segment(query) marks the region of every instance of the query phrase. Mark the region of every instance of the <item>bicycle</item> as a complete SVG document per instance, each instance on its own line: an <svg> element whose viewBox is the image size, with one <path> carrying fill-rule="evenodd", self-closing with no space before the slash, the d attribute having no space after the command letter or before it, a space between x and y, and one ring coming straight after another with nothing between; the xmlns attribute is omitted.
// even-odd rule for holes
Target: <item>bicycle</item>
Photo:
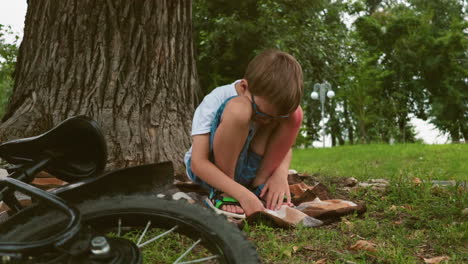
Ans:
<svg viewBox="0 0 468 264"><path fill-rule="evenodd" d="M180 201L164 198L159 198L155 195L164 191L172 184L173 167L171 162L144 165L103 173L107 157L107 150L104 138L96 122L84 116L76 116L66 120L44 134L34 137L9 141L0 145L0 157L14 166L8 168L9 176L0 181L0 198L10 209L10 216L0 227L0 254L3 263L142 263L144 255L141 249L158 241L165 241L162 246L172 243L180 244L190 238L194 242L182 253L169 259L175 259L174 263L260 263L259 258L253 245L247 241L241 231L222 216L217 215L205 208ZM50 191L44 191L29 184L41 170L69 183ZM25 208L15 197L15 190L32 197L33 203ZM191 260L183 261L189 254L195 255ZM175 238L167 239L168 234L175 234ZM150 263L162 263L163 260L154 260ZM144 239L149 233L153 237ZM156 235L160 229L165 231Z"/></svg>

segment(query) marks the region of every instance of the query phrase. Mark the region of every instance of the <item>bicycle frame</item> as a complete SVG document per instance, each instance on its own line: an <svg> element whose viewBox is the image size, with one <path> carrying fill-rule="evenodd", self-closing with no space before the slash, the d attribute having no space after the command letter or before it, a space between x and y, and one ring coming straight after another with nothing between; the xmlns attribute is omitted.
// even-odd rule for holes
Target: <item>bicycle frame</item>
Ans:
<svg viewBox="0 0 468 264"><path fill-rule="evenodd" d="M96 177L87 179L60 187L50 192L44 191L14 178L25 178L27 175L24 171L12 173L7 179L0 181L0 186L4 186L3 191L7 188L14 190L20 191L34 198L40 199L48 203L53 207L60 210L66 214L70 220L65 230L53 236L43 240L24 243L0 243L0 255L18 257L22 254L26 253L31 254L39 254L45 250L59 247L74 238L81 228L80 223L81 220L80 213L70 204L76 202L102 196L120 195L142 193L154 193L168 188L172 183L173 167L171 162L165 162L161 163L144 165L112 171ZM30 173L34 174L42 170L47 165L48 159L35 164L29 168L25 169ZM32 217L27 210L20 211L20 218L27 219ZM132 179L132 184L128 184L128 179ZM3 224L8 225L9 219Z"/></svg>
<svg viewBox="0 0 468 264"><path fill-rule="evenodd" d="M42 170L51 160L51 158L44 158L44 159L34 164L12 174L4 180L0 181L0 186L4 186L0 192L1 194L18 190L34 198L43 199L66 214L70 220L65 230L46 239L25 243L0 243L0 255L2 251L8 255L13 255L32 250L43 250L52 245L61 245L65 243L79 232L81 218L78 210L66 204L65 200L61 198L51 194L25 183L17 179L23 179L35 174Z"/></svg>
<svg viewBox="0 0 468 264"><path fill-rule="evenodd" d="M124 195L141 193L152 194L172 184L173 176L172 162L167 162L139 166L117 170L102 174L107 158L107 147L103 136L96 122L86 116L75 116L62 122L52 129L41 135L34 137L9 141L0 145L0 157L11 164L15 164L11 174L5 179L0 181L0 200L4 201L15 215L4 222L1 227L7 229L15 226L17 222L26 221L32 218L33 205L24 209L14 195L14 191L19 191L50 206L49 208L59 210L67 216L68 222L64 230L38 241L15 243L0 242L0 256L7 256L20 257L24 255L38 255L47 250L52 250L63 246L75 238L81 229L81 219L80 212L72 206L74 203L102 196ZM40 171L45 171L61 179L71 183L49 192L37 188L29 184ZM130 178L132 183L128 184Z"/></svg>

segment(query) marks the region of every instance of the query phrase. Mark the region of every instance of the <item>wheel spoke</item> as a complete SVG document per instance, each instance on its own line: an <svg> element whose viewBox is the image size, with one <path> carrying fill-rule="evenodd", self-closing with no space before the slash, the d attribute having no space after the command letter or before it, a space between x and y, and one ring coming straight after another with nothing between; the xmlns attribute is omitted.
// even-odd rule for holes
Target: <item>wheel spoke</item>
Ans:
<svg viewBox="0 0 468 264"><path fill-rule="evenodd" d="M175 230L178 226L177 225L167 231L155 237L150 239L147 241L143 243L138 245L139 248L141 248L146 245L166 235L170 233Z"/></svg>
<svg viewBox="0 0 468 264"><path fill-rule="evenodd" d="M122 221L120 217L119 216L118 223L118 228L117 237L120 237L121 233L121 231Z"/></svg>
<svg viewBox="0 0 468 264"><path fill-rule="evenodd" d="M148 229L151 224L151 220L150 222L149 220L143 232L139 238L137 244L136 242L137 246L140 245L140 244Z"/></svg>
<svg viewBox="0 0 468 264"><path fill-rule="evenodd" d="M201 242L201 239L198 240L189 248L180 256L179 257L173 264L175 264L179 263L179 261L185 257L193 248Z"/></svg>
<svg viewBox="0 0 468 264"><path fill-rule="evenodd" d="M217 258L220 256L218 255L215 255L207 257L194 260L192 260L184 262L180 262L177 264L183 264L196 263L205 261Z"/></svg>

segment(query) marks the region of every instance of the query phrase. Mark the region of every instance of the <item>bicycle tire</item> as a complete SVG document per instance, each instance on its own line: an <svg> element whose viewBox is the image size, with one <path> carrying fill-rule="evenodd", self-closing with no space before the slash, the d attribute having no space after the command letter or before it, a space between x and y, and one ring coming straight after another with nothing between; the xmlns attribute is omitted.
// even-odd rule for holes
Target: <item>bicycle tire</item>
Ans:
<svg viewBox="0 0 468 264"><path fill-rule="evenodd" d="M192 238L197 236L203 239L202 243L209 251L219 251L218 254L222 254L221 263L261 263L253 244L247 240L241 231L235 226L227 221L224 216L217 215L202 206L190 204L185 201L169 200L141 194L137 195L102 197L94 200L87 200L73 205L82 213L83 225L91 225L95 228L108 227L115 224L115 217L120 216L132 226L144 227L144 219L136 216L144 216L148 218L160 220L157 227L167 229L175 223L181 226L177 232ZM35 216L27 221L15 226L1 235L1 241L31 241L38 238L42 238L55 231L65 219L60 213L51 211Z"/></svg>

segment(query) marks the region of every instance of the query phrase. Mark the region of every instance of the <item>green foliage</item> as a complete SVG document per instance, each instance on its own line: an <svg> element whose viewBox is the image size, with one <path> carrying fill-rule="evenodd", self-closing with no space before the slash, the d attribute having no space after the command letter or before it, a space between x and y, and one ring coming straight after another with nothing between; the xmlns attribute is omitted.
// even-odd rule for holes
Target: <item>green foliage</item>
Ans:
<svg viewBox="0 0 468 264"><path fill-rule="evenodd" d="M340 198L365 204L368 211L361 216L352 215L344 217L337 223L317 228L298 227L290 230L269 227L262 224L250 224L247 234L251 240L255 242L264 263L312 263L321 259L326 259L326 263L422 263L421 257L428 258L439 256L446 256L450 257L449 263L467 263L468 253L466 246L466 230L468 226L463 210L468 207L468 197L465 186L433 187L429 179L453 179L465 182L468 168L464 161L468 158L468 149L466 145L431 145L411 144L388 146L390 145L371 145L345 146L329 149L294 150L293 168L301 172L307 172L314 175L307 184L318 181L334 191L333 198ZM356 177L361 181L370 179L383 178L389 180L390 187L384 192L360 187L351 191L342 191L344 177ZM351 246L359 240L365 240L376 244L376 252L349 250ZM423 181L420 185L416 185L413 180L416 176Z"/></svg>
<svg viewBox="0 0 468 264"><path fill-rule="evenodd" d="M430 115L432 121L440 130L450 132L453 142L458 142L462 134L468 136L465 125L468 121L466 118L468 99L466 76L467 42L463 32L467 24L462 19L462 12L461 1L408 1L410 5L398 4L391 6L385 10L373 14L368 17L373 23L366 23L358 21L357 28L361 38L375 50L381 52L385 56L382 62L383 66L392 72L384 82L384 88L396 110L394 114L400 128L404 126L405 117L409 112L425 120ZM372 34L367 34L369 24L382 29L382 35L372 39Z"/></svg>
<svg viewBox="0 0 468 264"><path fill-rule="evenodd" d="M327 117L326 132L332 135L332 144L387 142L416 142L414 129L409 122L411 116L429 120L441 130L450 133L453 142L468 140L468 52L466 9L466 2L459 0L406 0L402 1L386 0L358 0L354 1L330 0L309 1L305 0L247 0L238 2L222 0L193 0L194 39L199 80L205 94L214 88L243 77L248 62L259 52L269 48L278 48L294 55L304 68L305 94L302 104L305 113L304 124L297 145L308 146L319 137L321 115L320 102L309 98L314 83L329 81L337 96L326 102L325 113ZM13 86L13 74L18 50L16 42L10 44L5 41L5 36L12 35L11 28L0 25L0 119L3 114ZM354 23L350 26L343 23L354 19Z"/></svg>
<svg viewBox="0 0 468 264"><path fill-rule="evenodd" d="M347 146L325 149L298 149L294 150L294 157L291 167L296 170L311 173L320 173L324 178L345 177L354 177L360 180L367 180L371 178L383 178L395 180L404 175L407 177L417 177L428 180L432 179L441 180L466 180L466 176L468 172L468 164L464 161L468 159L468 145L464 144L448 145L401 144L390 145L384 144L368 144L370 145Z"/></svg>
<svg viewBox="0 0 468 264"><path fill-rule="evenodd" d="M278 48L295 56L302 65L306 82L303 108L307 109L305 135L306 140L310 142L318 136L320 116L320 110L319 103L311 101L308 95L311 93L313 83L328 79L333 85L342 62L340 58L345 45L346 28L342 21L342 14L347 6L340 1L322 0L318 1L260 0L262 1L249 0L238 3L229 1L202 1L194 1L194 18L195 40L199 78L202 89L206 93L218 86L243 77L245 69L249 61L258 53L269 48Z"/></svg>
<svg viewBox="0 0 468 264"><path fill-rule="evenodd" d="M193 19L197 66L200 83L203 91L207 93L217 86L229 83L236 79L241 78L248 63L254 56L253 50L262 45L258 37L260 28L256 26L255 18L257 17L256 1L242 1L238 3L231 1L213 1L201 0L193 2L193 10L194 14Z"/></svg>
<svg viewBox="0 0 468 264"><path fill-rule="evenodd" d="M16 62L17 52L18 54L18 48L16 44L19 38L18 36L15 36L15 40L14 43L6 43L5 36L14 34L10 26L5 26L0 24L0 118L4 115L5 108L12 91L13 83L13 75Z"/></svg>
<svg viewBox="0 0 468 264"><path fill-rule="evenodd" d="M455 1L433 1L440 4L436 6L430 5L423 5L426 9L426 14L423 18L426 26L425 31L429 35L419 41L424 48L419 51L421 59L421 80L428 92L431 108L429 113L432 117L432 123L442 130L450 133L452 140L458 142L463 136L467 141L468 135L468 81L465 76L468 76L468 41L466 37L466 30L468 23L463 20L461 6Z"/></svg>
<svg viewBox="0 0 468 264"><path fill-rule="evenodd" d="M218 0L214 1L194 1L194 15L195 41L200 82L205 94L215 87L242 77L248 61L257 53L267 48L277 48L290 53L297 58L303 67L305 79L305 95L302 106L305 111L305 119L299 144L306 146L319 137L320 103L309 98L314 83L328 80L337 94L336 99L327 101L325 111L328 118L326 129L332 136L334 144L348 142L416 142L413 126L409 122L411 116L428 119L440 129L451 134L453 141L468 137L467 118L467 45L466 30L467 22L463 20L464 7L461 0L439 0L433 1L411 0L403 1L381 0L338 1L325 0L315 1L263 0L259 1L249 0L238 3ZM350 28L343 23L351 18L356 20Z"/></svg>

